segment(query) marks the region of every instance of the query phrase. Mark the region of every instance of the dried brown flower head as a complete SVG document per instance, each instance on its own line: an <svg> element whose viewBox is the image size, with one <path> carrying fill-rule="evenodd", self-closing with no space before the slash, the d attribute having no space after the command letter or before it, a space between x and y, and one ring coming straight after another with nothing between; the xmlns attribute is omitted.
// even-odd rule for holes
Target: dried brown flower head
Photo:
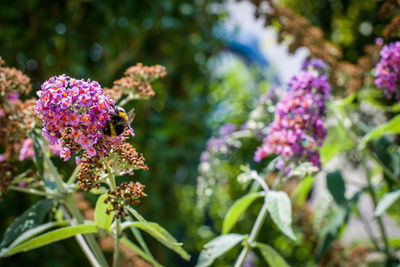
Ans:
<svg viewBox="0 0 400 267"><path fill-rule="evenodd" d="M141 80L151 81L158 78L166 76L167 72L165 67L160 65L149 66L145 66L144 67L142 63L138 63L134 66L132 66L126 70L124 74L127 76L130 76L135 78Z"/></svg>
<svg viewBox="0 0 400 267"><path fill-rule="evenodd" d="M26 95L31 91L32 87L30 83L30 78L22 73L22 72L14 68L5 67L1 67L0 63L0 95L6 98L7 94L14 93ZM3 64L5 62L1 60Z"/></svg>
<svg viewBox="0 0 400 267"><path fill-rule="evenodd" d="M19 154L23 143L28 138L28 134L34 127L36 123L36 119L34 115L34 111L35 99L29 99L22 102L19 97L21 94L26 95L31 89L30 79L20 71L13 68L3 67L4 62L0 57L0 145L2 148L1 154L0 167L4 174L0 179L0 191L5 194L7 188L12 182L14 178L19 171L15 163L19 161Z"/></svg>
<svg viewBox="0 0 400 267"><path fill-rule="evenodd" d="M135 98L142 98L153 97L155 94L150 83L155 80L163 77L167 74L165 67L160 65L148 66L144 66L140 63L135 64L137 65L131 67L126 70L124 74L125 76L118 80L114 81L112 89L105 89L105 94L111 97L116 100L120 99L124 95L131 95Z"/></svg>
<svg viewBox="0 0 400 267"><path fill-rule="evenodd" d="M103 202L107 203L111 203L112 207L111 209L107 210L107 213L116 212L115 218L119 219L117 218L128 216L128 214L125 210L125 206L126 207L133 204L138 206L141 197L147 196L143 191L145 186L138 182L134 182L130 181L129 183L125 182L116 187L114 191L108 190L108 198Z"/></svg>
<svg viewBox="0 0 400 267"><path fill-rule="evenodd" d="M88 191L94 188L100 188L100 183L98 183L100 177L99 173L100 173L105 170L104 169L104 165L101 161L99 157L86 157L82 162L82 163L77 175L79 189L84 189L82 190Z"/></svg>

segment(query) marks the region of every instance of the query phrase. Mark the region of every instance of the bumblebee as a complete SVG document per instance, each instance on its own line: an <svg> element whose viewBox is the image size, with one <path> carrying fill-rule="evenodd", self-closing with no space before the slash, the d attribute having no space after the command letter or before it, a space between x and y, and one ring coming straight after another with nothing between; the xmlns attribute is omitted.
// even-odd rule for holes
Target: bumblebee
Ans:
<svg viewBox="0 0 400 267"><path fill-rule="evenodd" d="M131 110L127 113L123 108L116 106L113 113L110 113L111 119L111 120L107 122L106 126L103 129L103 133L110 136L114 137L118 136L124 132L125 128L127 128L133 120L135 116L134 109Z"/></svg>

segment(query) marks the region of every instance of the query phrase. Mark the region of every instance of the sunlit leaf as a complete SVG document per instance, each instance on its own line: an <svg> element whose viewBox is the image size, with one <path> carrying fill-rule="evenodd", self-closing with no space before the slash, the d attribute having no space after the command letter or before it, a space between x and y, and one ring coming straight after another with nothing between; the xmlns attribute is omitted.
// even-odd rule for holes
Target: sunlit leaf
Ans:
<svg viewBox="0 0 400 267"><path fill-rule="evenodd" d="M278 267L290 267L290 266L280 254L274 249L270 246L266 244L261 243L257 243L256 246L260 251L263 257L268 264L269 266Z"/></svg>
<svg viewBox="0 0 400 267"><path fill-rule="evenodd" d="M314 177L309 177L311 176L304 178L298 185L291 195L292 199L295 199L297 205L301 205L305 202L310 191L311 190L314 183Z"/></svg>
<svg viewBox="0 0 400 267"><path fill-rule="evenodd" d="M127 208L130 212L139 222L132 222L130 226L136 227L146 232L156 239L164 245L179 254L183 259L188 260L190 259L190 255L182 248L182 243L177 242L177 240L162 227L158 224L153 222L149 222L142 217L137 211L131 208ZM124 227L130 227L129 226Z"/></svg>
<svg viewBox="0 0 400 267"><path fill-rule="evenodd" d="M237 200L230 208L226 214L223 223L222 230L222 234L225 234L229 232L237 222L242 214L246 211L249 206L258 198L266 196L264 192L256 192L254 193L250 193Z"/></svg>
<svg viewBox="0 0 400 267"><path fill-rule="evenodd" d="M25 232L16 238L9 246L9 248L15 247L15 246L44 232L47 231L52 228L58 226L67 226L69 222L65 221L59 221L55 222L51 222L40 225Z"/></svg>
<svg viewBox="0 0 400 267"><path fill-rule="evenodd" d="M380 216L394 203L400 198L400 189L385 194L379 202L375 210L375 216Z"/></svg>
<svg viewBox="0 0 400 267"><path fill-rule="evenodd" d="M378 126L369 132L362 138L360 146L364 148L366 144L373 139L378 139L387 134L396 134L400 133L400 115L398 115L393 118L387 122Z"/></svg>
<svg viewBox="0 0 400 267"><path fill-rule="evenodd" d="M198 260L195 267L203 267L210 266L216 259L224 254L235 246L244 239L244 235L237 234L231 233L233 234L228 234L219 236L204 245L204 249L200 253Z"/></svg>
<svg viewBox="0 0 400 267"><path fill-rule="evenodd" d="M79 225L66 227L52 231L29 240L28 241L9 249L3 249L0 255L3 257L11 256L17 253L24 252L52 243L80 234L93 233L97 232L97 227L93 224L89 224L87 225Z"/></svg>
<svg viewBox="0 0 400 267"><path fill-rule="evenodd" d="M296 238L292 229L292 212L290 200L288 196L285 192L279 191L269 191L267 194L267 208L270 215L272 219L278 228L286 235L293 240L296 241Z"/></svg>
<svg viewBox="0 0 400 267"><path fill-rule="evenodd" d="M108 195L104 194L98 197L96 204L94 217L96 225L101 228L106 229L108 230L111 224L113 219L113 215L111 213L109 214L106 213L107 210L112 208L111 202L106 204L104 201L107 199Z"/></svg>

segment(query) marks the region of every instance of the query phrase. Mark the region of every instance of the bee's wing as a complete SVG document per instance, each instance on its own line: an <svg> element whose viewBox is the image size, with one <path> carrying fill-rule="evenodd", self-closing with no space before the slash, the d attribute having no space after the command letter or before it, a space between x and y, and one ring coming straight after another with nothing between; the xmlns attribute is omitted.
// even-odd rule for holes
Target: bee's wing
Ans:
<svg viewBox="0 0 400 267"><path fill-rule="evenodd" d="M135 117L135 115L134 108L132 108L127 114L129 124L131 124Z"/></svg>

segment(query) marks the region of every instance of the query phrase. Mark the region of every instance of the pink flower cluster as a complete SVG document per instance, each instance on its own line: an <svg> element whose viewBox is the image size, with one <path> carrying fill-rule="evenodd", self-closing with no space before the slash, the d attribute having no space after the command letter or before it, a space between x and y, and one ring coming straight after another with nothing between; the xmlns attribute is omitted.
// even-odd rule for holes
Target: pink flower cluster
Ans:
<svg viewBox="0 0 400 267"><path fill-rule="evenodd" d="M400 78L400 41L398 41L384 46L380 52L380 60L376 66L375 73L376 78L375 83L378 88L384 90L384 93L389 100L395 95L396 99L400 102L399 78Z"/></svg>
<svg viewBox="0 0 400 267"><path fill-rule="evenodd" d="M43 116L43 127L42 132L44 137L49 141L50 145L54 145L59 147L59 154L64 160L68 160L72 154L83 148L89 157L98 156L102 157L109 153L112 146L122 141L122 136L114 138L104 135L102 130L110 119L110 114L113 110L114 101L103 94L103 90L98 82L89 80L87 81L71 78L64 74L62 75L53 77L42 84L41 89L37 93L39 99L35 108L36 113Z"/></svg>
<svg viewBox="0 0 400 267"><path fill-rule="evenodd" d="M23 141L23 142L19 152L19 161L22 161L29 158L33 159L35 156L33 145L33 140L30 138L28 138Z"/></svg>
<svg viewBox="0 0 400 267"><path fill-rule="evenodd" d="M326 108L325 101L330 95L330 87L327 81L327 77L311 70L302 70L296 76L292 77L288 85L288 90L278 103L276 109L274 121L269 126L269 132L264 139L263 144L255 153L254 159L257 163L269 155L274 154L278 154L282 156L282 160L278 161L277 168L280 169L286 167L286 172L290 172L290 167L288 170L288 161L305 160L312 162L316 166L320 168L320 162L318 148L322 146L323 141L327 134L322 118L325 116Z"/></svg>

